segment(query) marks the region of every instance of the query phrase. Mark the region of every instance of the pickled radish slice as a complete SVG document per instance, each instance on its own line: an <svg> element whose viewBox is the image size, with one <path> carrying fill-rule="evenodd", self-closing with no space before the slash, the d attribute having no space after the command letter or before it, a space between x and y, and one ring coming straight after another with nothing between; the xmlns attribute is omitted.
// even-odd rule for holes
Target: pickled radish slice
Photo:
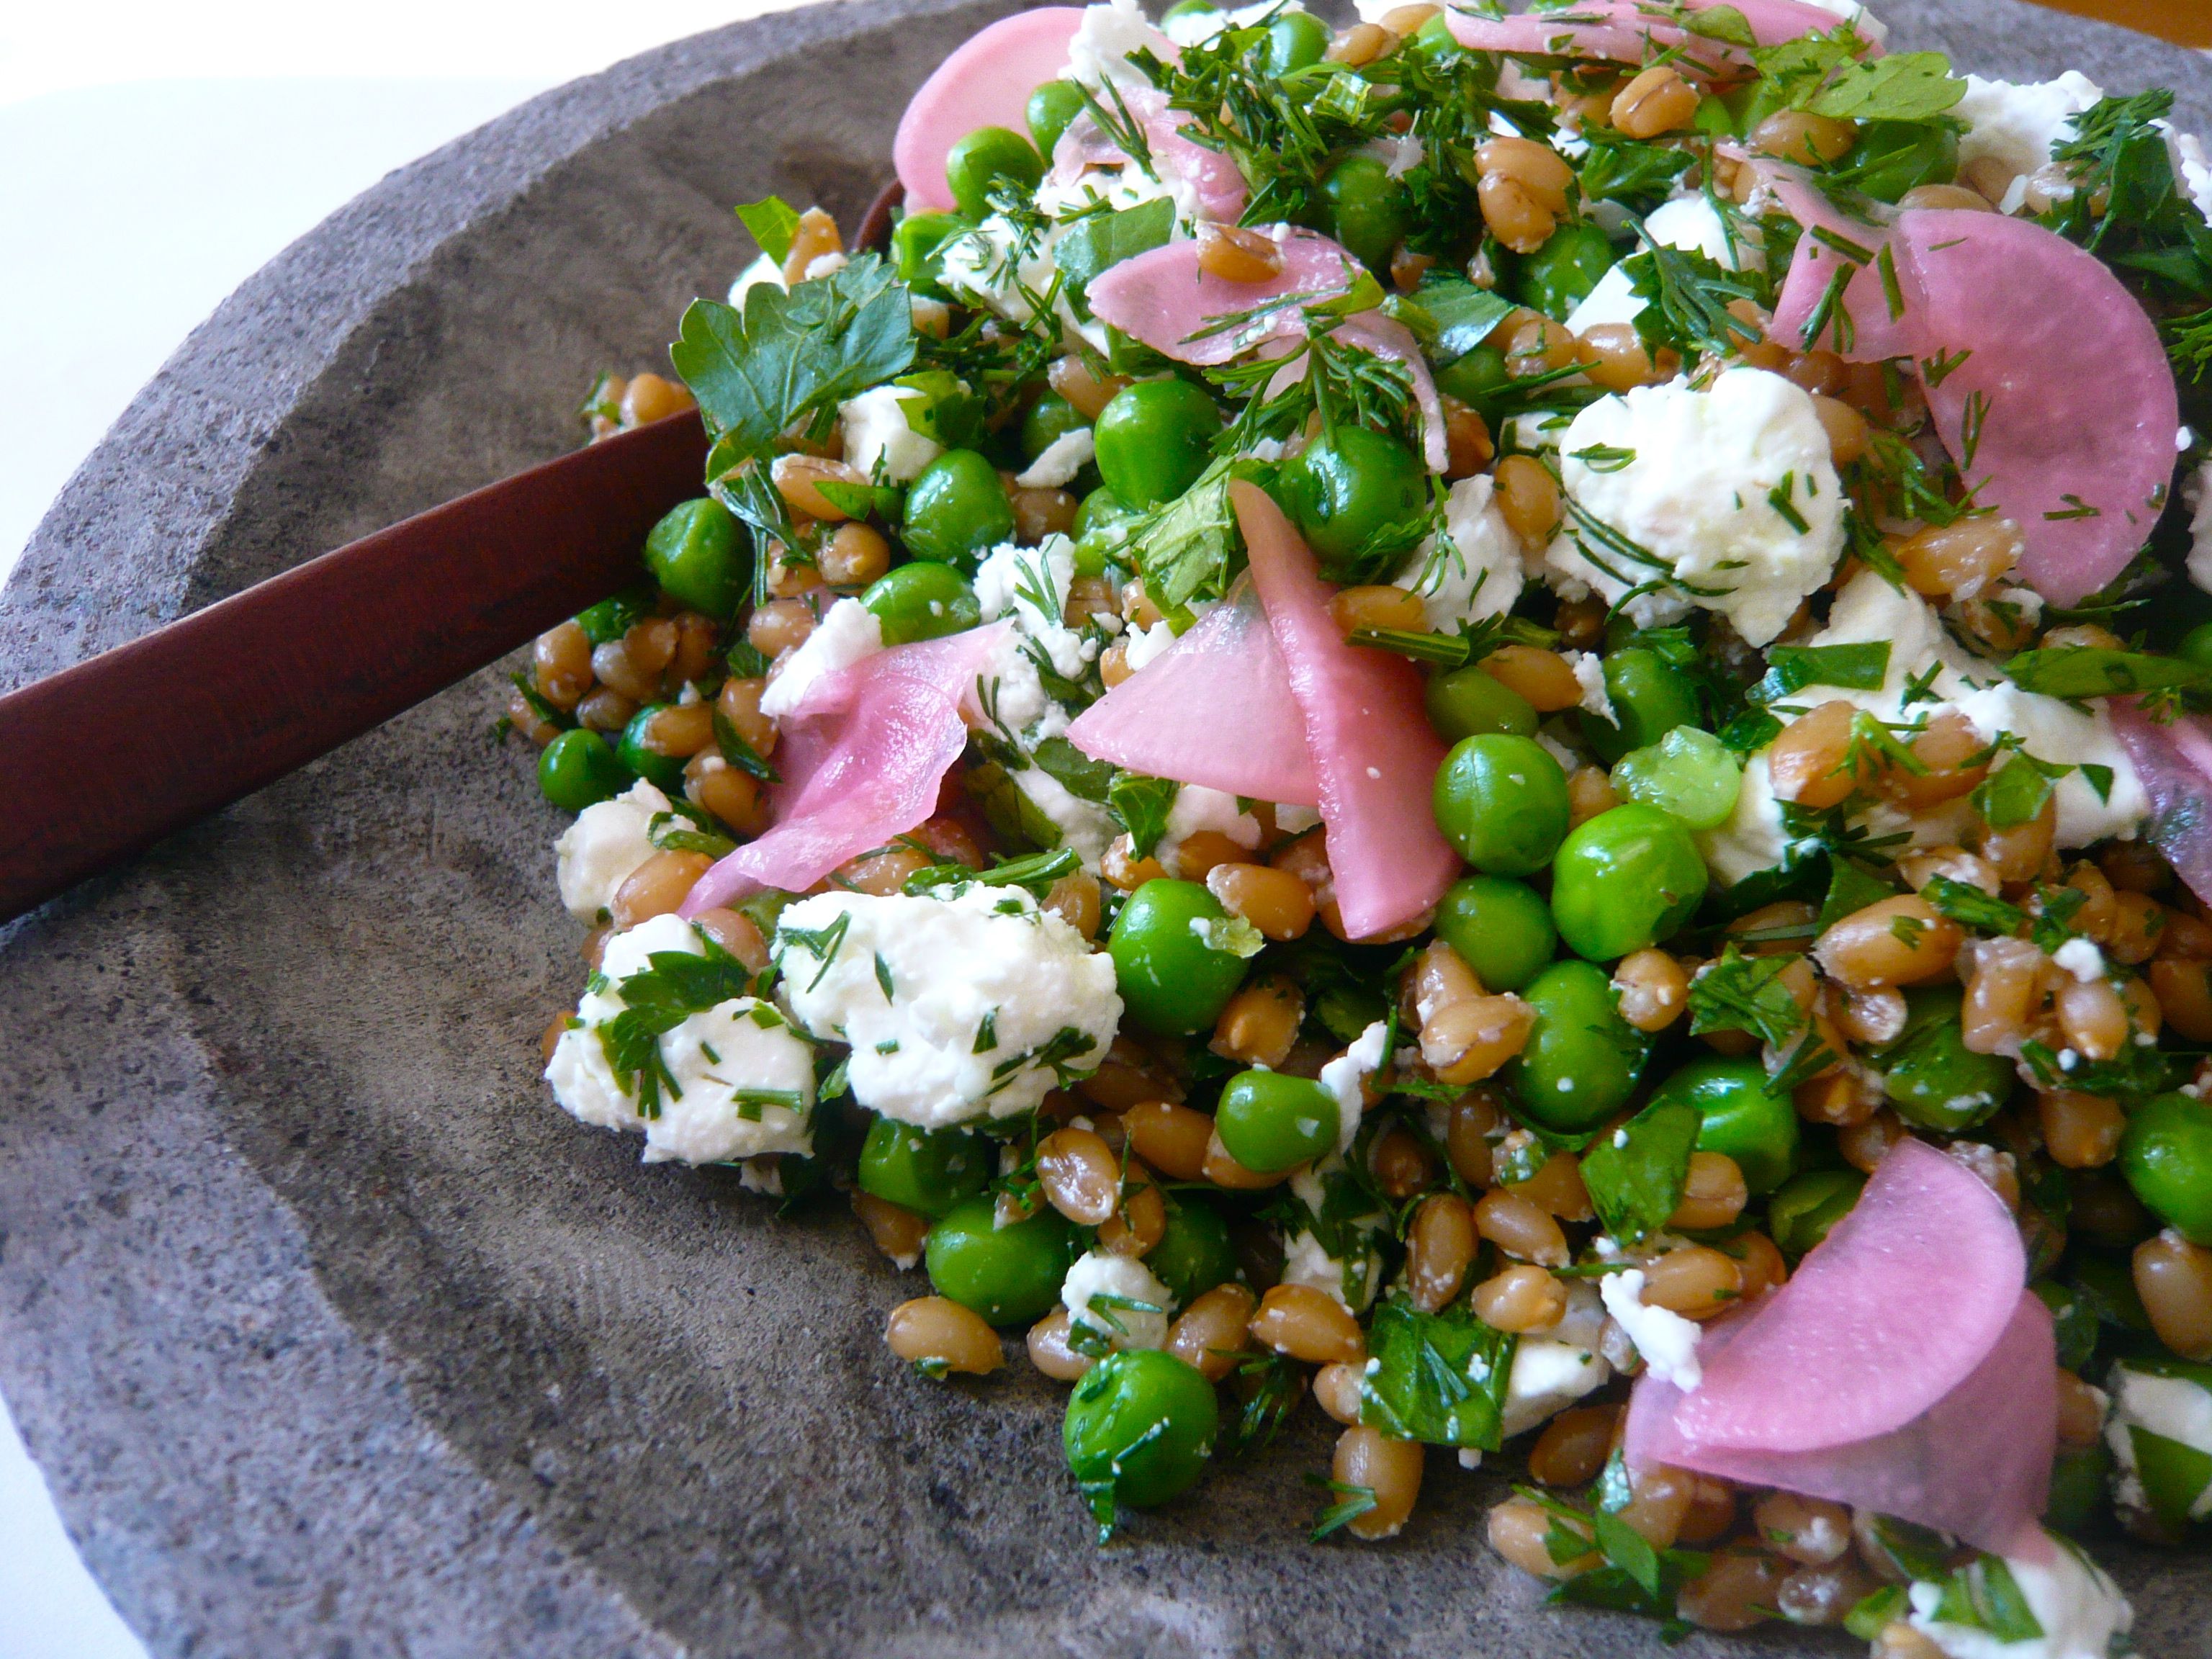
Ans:
<svg viewBox="0 0 2212 1659"><path fill-rule="evenodd" d="M1084 15L1081 7L1048 7L1016 14L989 25L950 54L915 93L901 118L893 142L893 162L910 211L950 210L956 206L945 175L945 160L953 144L981 127L996 125L1025 135L1027 100L1038 87L1057 77L1069 62L1069 46Z"/></svg>

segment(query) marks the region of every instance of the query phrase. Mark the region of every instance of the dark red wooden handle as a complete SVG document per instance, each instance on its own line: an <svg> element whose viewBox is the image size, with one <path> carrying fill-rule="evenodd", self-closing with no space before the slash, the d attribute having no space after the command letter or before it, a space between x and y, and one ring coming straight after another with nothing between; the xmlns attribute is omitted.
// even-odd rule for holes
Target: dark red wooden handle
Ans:
<svg viewBox="0 0 2212 1659"><path fill-rule="evenodd" d="M694 412L610 438L333 550L136 641L0 699L0 771L11 804L0 818L0 921L20 915L76 882L392 718L636 578L644 536L667 509L699 493L707 442Z"/></svg>

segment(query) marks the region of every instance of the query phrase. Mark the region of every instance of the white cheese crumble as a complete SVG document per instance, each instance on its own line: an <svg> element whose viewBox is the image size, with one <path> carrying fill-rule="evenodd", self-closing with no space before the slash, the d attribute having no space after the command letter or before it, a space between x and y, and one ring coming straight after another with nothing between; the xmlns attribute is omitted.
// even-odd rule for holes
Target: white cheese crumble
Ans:
<svg viewBox="0 0 2212 1659"><path fill-rule="evenodd" d="M1165 867L1174 869L1176 854L1186 840L1203 831L1222 834L1243 849L1257 850L1262 836L1258 818L1243 811L1236 795L1204 786L1186 783L1180 786L1172 802L1164 833L1154 854Z"/></svg>
<svg viewBox="0 0 2212 1659"><path fill-rule="evenodd" d="M2118 1495L2123 1508L2142 1509L2144 1505L2133 1431L2139 1429L2212 1456L2212 1391L2189 1379L2156 1376L2122 1364L2115 1365L2107 1377L2112 1389L2112 1407L2104 1434L2118 1468ZM2192 1519L2212 1517L2212 1482L2190 1505Z"/></svg>
<svg viewBox="0 0 2212 1659"><path fill-rule="evenodd" d="M2212 221L2212 158L2209 158L2204 145L2197 136L2169 131L2168 143L2174 160L2176 174L2183 191L2203 216Z"/></svg>
<svg viewBox="0 0 2212 1659"><path fill-rule="evenodd" d="M646 1162L726 1163L775 1153L811 1153L809 1119L814 1100L813 1051L775 1008L751 997L729 1000L688 1017L659 1039L668 1076L660 1085L658 1117L643 1116L635 1077L625 1090L608 1059L601 1029L623 1010L622 981L649 969L649 957L659 953L705 954L696 932L679 917L669 915L651 919L610 940L599 970L606 988L586 991L577 1006L578 1024L563 1031L544 1072L559 1104L581 1121L609 1128L644 1130Z"/></svg>
<svg viewBox="0 0 2212 1659"><path fill-rule="evenodd" d="M739 274L728 291L727 304L742 312L748 295L754 288L765 285L781 289L786 287L779 263L763 252Z"/></svg>
<svg viewBox="0 0 2212 1659"><path fill-rule="evenodd" d="M1176 636L1170 623L1164 619L1142 630L1133 630L1128 635L1124 653L1125 662L1132 673L1139 672L1173 646Z"/></svg>
<svg viewBox="0 0 2212 1659"><path fill-rule="evenodd" d="M1494 479L1488 474L1477 474L1453 483L1446 499L1444 534L1425 538L1393 580L1393 586L1420 596L1430 630L1441 633L1452 632L1462 623L1508 613L1522 591L1523 572L1518 541L1495 503Z"/></svg>
<svg viewBox="0 0 2212 1659"><path fill-rule="evenodd" d="M856 599L838 599L805 641L783 661L760 698L761 713L773 719L782 719L795 711L818 682L884 649L880 618Z"/></svg>
<svg viewBox="0 0 2212 1659"><path fill-rule="evenodd" d="M2087 984L2103 978L2106 972L2105 958L2098 946L2087 938L2075 937L2066 940L2052 955L2054 963L2071 975L2078 982Z"/></svg>
<svg viewBox="0 0 2212 1659"><path fill-rule="evenodd" d="M838 892L803 899L783 911L774 946L783 976L781 994L793 1018L807 1031L850 1043L848 1082L859 1104L898 1121L929 1128L1030 1111L1060 1079L1097 1067L1115 1036L1121 1010L1110 957L1092 952L1074 929L1018 890L975 885L943 898Z"/></svg>
<svg viewBox="0 0 2212 1659"><path fill-rule="evenodd" d="M1664 246L1703 253L1729 270L1762 265L1763 250L1731 234L1729 226L1702 193L1660 204L1644 222L1653 240ZM1635 295L1632 278L1621 264L1610 267L1565 319L1568 330L1580 337L1603 325L1632 325L1648 302Z"/></svg>
<svg viewBox="0 0 2212 1659"><path fill-rule="evenodd" d="M1643 1271L1632 1268L1604 1275L1600 1283L1600 1294L1608 1313L1628 1335L1651 1375L1686 1392L1696 1389L1703 1379L1698 1351L1701 1333L1698 1324L1667 1309L1646 1304L1641 1298L1646 1278Z"/></svg>
<svg viewBox="0 0 2212 1659"><path fill-rule="evenodd" d="M1727 370L1703 392L1678 380L1601 398L1577 414L1560 443L1563 483L1579 507L1638 550L1630 554L1569 522L1545 555L1547 574L1593 590L1612 603L1656 578L1666 585L1626 602L1631 619L1647 627L1680 617L1693 605L1723 611L1748 642L1763 646L1777 637L1802 600L1826 583L1844 547L1846 498L1830 459L1829 442L1810 394L1778 375L1750 368Z"/></svg>
<svg viewBox="0 0 2212 1659"><path fill-rule="evenodd" d="M1569 650L1565 655L1583 691L1580 708L1608 723L1619 724L1604 678L1602 656L1596 653Z"/></svg>
<svg viewBox="0 0 2212 1659"><path fill-rule="evenodd" d="M657 851L647 836L653 816L670 811L669 799L653 785L641 781L620 795L587 806L555 842L558 889L564 908L577 920L593 925L604 918L622 884Z"/></svg>
<svg viewBox="0 0 2212 1659"><path fill-rule="evenodd" d="M1364 1108L1364 1080L1382 1068L1390 1057L1386 1049L1389 1032L1387 1022L1371 1022L1348 1048L1321 1067L1318 1081L1337 1101L1340 1115L1337 1150L1339 1157L1348 1155L1358 1129Z"/></svg>
<svg viewBox="0 0 2212 1659"><path fill-rule="evenodd" d="M1081 1325L1104 1339L1112 1350L1164 1348L1173 1298L1168 1288L1138 1259L1095 1249L1079 1257L1066 1272L1060 1296L1073 1326Z"/></svg>
<svg viewBox="0 0 2212 1659"><path fill-rule="evenodd" d="M2100 1659L2127 1648L2121 1639L2133 1625L2132 1610L2115 1583L2074 1544L2052 1535L2050 1560L2040 1562L2008 1556L2004 1562L2043 1635L2021 1642L2003 1642L1984 1629L1940 1621L1933 1616L1942 1598L1942 1586L1923 1581L1910 1585L1907 1623L1950 1659Z"/></svg>
<svg viewBox="0 0 2212 1659"><path fill-rule="evenodd" d="M2212 593L2212 459L2206 459L2191 477L2184 489L2194 497L2189 503L2193 509L2191 525L2191 545L2187 559L2187 571L2192 583L2201 590Z"/></svg>
<svg viewBox="0 0 2212 1659"><path fill-rule="evenodd" d="M1127 89L1150 87L1150 81L1128 59L1130 52L1147 48L1164 61L1174 61L1179 54L1176 42L1149 23L1136 0L1114 0L1114 3L1086 5L1070 45L1068 76L1096 89L1109 80Z"/></svg>
<svg viewBox="0 0 2212 1659"><path fill-rule="evenodd" d="M1572 1342L1523 1335L1516 1344L1502 1413L1501 1436L1509 1438L1537 1426L1611 1380L1612 1368L1598 1352Z"/></svg>
<svg viewBox="0 0 2212 1659"><path fill-rule="evenodd" d="M2077 70L2069 70L2051 82L2021 83L1966 76L1967 91L1949 113L1967 125L1959 144L1961 171L1984 159L1994 159L2016 175L2031 174L2051 162L2053 146L2073 137L2075 118L2094 106L2103 96L2102 89Z"/></svg>
<svg viewBox="0 0 2212 1659"><path fill-rule="evenodd" d="M1350 1218L1344 1224L1360 1246L1357 1261L1331 1255L1310 1226L1286 1232L1280 1282L1302 1285L1320 1290L1355 1313L1365 1310L1381 1291L1383 1262L1370 1241L1389 1223L1386 1216L1372 1212ZM1291 1194L1316 1219L1328 1206L1332 1187L1340 1190L1348 1181L1340 1156L1332 1153L1296 1172L1290 1183Z"/></svg>
<svg viewBox="0 0 2212 1659"><path fill-rule="evenodd" d="M1015 477L1016 485L1024 488L1061 488L1071 483L1082 468L1095 458L1096 449L1092 428L1085 427L1066 432L1054 440Z"/></svg>
<svg viewBox="0 0 2212 1659"><path fill-rule="evenodd" d="M941 444L914 429L908 418L905 404L921 395L894 385L873 388L839 404L844 461L869 477L894 484L911 482L943 453Z"/></svg>

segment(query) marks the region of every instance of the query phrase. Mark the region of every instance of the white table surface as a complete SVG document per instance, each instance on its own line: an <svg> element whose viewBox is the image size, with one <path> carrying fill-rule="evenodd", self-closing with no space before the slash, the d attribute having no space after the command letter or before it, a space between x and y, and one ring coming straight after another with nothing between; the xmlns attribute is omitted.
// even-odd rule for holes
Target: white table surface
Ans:
<svg viewBox="0 0 2212 1659"><path fill-rule="evenodd" d="M540 91L670 40L793 3L789 0L543 0L528 6L484 0L382 0L374 8L344 8L293 0L114 0L64 6L25 0L0 9L0 380L12 390L0 403L0 577L3 579L47 505L142 384L239 282L343 203L388 173ZM143 1650L81 1564L0 1401L0 1659L139 1659Z"/></svg>

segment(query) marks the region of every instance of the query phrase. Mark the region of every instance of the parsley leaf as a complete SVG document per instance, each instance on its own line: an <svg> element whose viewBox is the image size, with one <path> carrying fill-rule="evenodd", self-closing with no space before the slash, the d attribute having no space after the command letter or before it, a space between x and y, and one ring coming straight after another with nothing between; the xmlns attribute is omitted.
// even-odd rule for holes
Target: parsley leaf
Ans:
<svg viewBox="0 0 2212 1659"><path fill-rule="evenodd" d="M1132 535L1129 551L1145 580L1146 591L1164 613L1182 611L1193 597L1218 597L1225 592L1240 541L1229 493L1233 462L1225 457L1212 462L1184 495L1166 504Z"/></svg>
<svg viewBox="0 0 2212 1659"><path fill-rule="evenodd" d="M772 195L757 203L738 204L734 211L769 259L781 264L788 254L801 218L799 213L780 198Z"/></svg>
<svg viewBox="0 0 2212 1659"><path fill-rule="evenodd" d="M1376 1308L1370 1340L1374 1362L1362 1382L1360 1421L1394 1437L1435 1444L1497 1449L1501 1443L1502 1409L1517 1338L1485 1323L1457 1304L1435 1315L1421 1313L1406 1300L1393 1296Z"/></svg>
<svg viewBox="0 0 2212 1659"><path fill-rule="evenodd" d="M1887 641L1818 647L1774 646L1767 652L1768 673L1745 694L1747 702L1761 707L1778 702L1811 685L1856 690L1878 690L1885 684L1892 647Z"/></svg>
<svg viewBox="0 0 2212 1659"><path fill-rule="evenodd" d="M2015 655L2004 665L2005 673L2023 690L2066 699L2129 695L2149 690L2192 689L2212 685L2212 669L2182 659L2094 647L2069 647L2031 650Z"/></svg>
<svg viewBox="0 0 2212 1659"><path fill-rule="evenodd" d="M1807 1026L1807 1019L1782 976L1802 957L1792 952L1747 957L1731 942L1720 958L1703 970L1691 986L1688 1000L1693 1036L1722 1030L1750 1032L1778 1049L1786 1048Z"/></svg>
<svg viewBox="0 0 2212 1659"><path fill-rule="evenodd" d="M789 291L762 283L748 291L743 311L708 300L695 300L684 314L671 361L697 400L716 446L709 461L710 476L726 471L745 459L765 455L793 422L821 416L838 402L907 370L916 349L908 295L878 256L863 253L829 277L799 284Z"/></svg>
<svg viewBox="0 0 2212 1659"><path fill-rule="evenodd" d="M1600 1134L1583 1152L1579 1168L1592 1203L1607 1231L1624 1243L1634 1243L1662 1229L1681 1201L1691 1158L1703 1119L1698 1109L1684 1101L1664 1101L1653 1104L1611 1134Z"/></svg>
<svg viewBox="0 0 2212 1659"><path fill-rule="evenodd" d="M1124 772L1117 775L1107 793L1107 807L1131 836L1134 857L1150 857L1166 831L1169 817L1180 787L1176 781Z"/></svg>
<svg viewBox="0 0 2212 1659"><path fill-rule="evenodd" d="M1929 121L1954 107L1966 95L1966 82L1952 76L1948 59L1937 52L1923 52L1899 54L1854 64L1827 82L1804 107L1817 114L1835 118L1864 121Z"/></svg>
<svg viewBox="0 0 2212 1659"><path fill-rule="evenodd" d="M1066 226L1051 251L1055 265L1078 296L1103 271L1119 262L1167 243L1174 225L1175 211L1173 201L1164 197L1120 210L1089 213Z"/></svg>

